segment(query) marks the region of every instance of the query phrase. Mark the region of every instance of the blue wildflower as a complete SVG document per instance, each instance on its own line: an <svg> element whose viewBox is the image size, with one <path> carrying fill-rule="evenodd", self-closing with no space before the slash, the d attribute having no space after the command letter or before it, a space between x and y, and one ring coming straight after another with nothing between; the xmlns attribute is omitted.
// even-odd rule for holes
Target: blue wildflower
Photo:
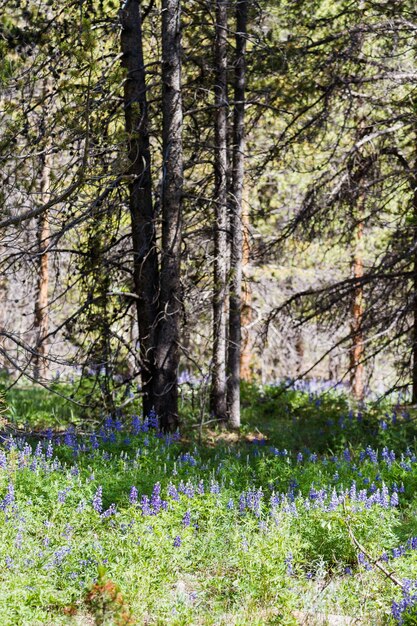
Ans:
<svg viewBox="0 0 417 626"><path fill-rule="evenodd" d="M102 486L99 486L93 498L92 505L94 509L97 513L101 513L102 511L103 506L102 497Z"/></svg>
<svg viewBox="0 0 417 626"><path fill-rule="evenodd" d="M132 486L130 491L129 500L131 504L135 504L137 502L138 498L138 491L136 487L134 486Z"/></svg>

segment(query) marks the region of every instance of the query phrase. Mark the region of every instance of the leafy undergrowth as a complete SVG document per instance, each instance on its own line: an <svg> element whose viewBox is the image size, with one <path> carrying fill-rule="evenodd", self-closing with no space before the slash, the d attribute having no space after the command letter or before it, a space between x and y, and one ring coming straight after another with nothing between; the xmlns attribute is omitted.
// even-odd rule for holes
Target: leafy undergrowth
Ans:
<svg viewBox="0 0 417 626"><path fill-rule="evenodd" d="M253 389L245 390L248 416L242 439L230 443L217 433L210 446L157 432L155 418L107 418L98 431L81 434L74 428L60 431L29 432L24 436L4 435L0 456L0 624L156 624L195 625L298 624L300 615L350 615L363 624L412 624L417 568L417 461L412 418L400 412L350 411L344 399L290 392L285 398L274 391L248 401ZM379 569L378 564L395 573L403 588L395 587ZM264 435L253 436L256 411Z"/></svg>

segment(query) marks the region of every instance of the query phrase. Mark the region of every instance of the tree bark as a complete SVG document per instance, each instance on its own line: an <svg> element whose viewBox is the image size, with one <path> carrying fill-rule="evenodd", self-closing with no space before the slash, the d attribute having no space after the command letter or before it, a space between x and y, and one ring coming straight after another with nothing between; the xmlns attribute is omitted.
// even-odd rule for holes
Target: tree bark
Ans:
<svg viewBox="0 0 417 626"><path fill-rule="evenodd" d="M232 189L231 216L230 228L231 232L231 269L229 307L228 386L227 392L228 410L228 423L231 428L240 428L240 363L241 341L241 307L242 275L242 249L243 239L242 216L242 201L244 177L245 123L244 119L245 109L246 65L245 61L248 11L248 0L236 0L236 50L234 90L233 166Z"/></svg>
<svg viewBox="0 0 417 626"><path fill-rule="evenodd" d="M155 227L155 215L152 191L151 163L146 79L143 51L142 24L139 0L128 0L121 12L122 31L121 36L122 66L128 71L124 85L124 107L128 146L129 168L128 173L130 177L129 190L129 204L131 221L133 252L133 275L136 298L136 308L139 333L140 359L144 415L148 415L156 403L154 390L155 368L155 324L157 316L159 282Z"/></svg>
<svg viewBox="0 0 417 626"><path fill-rule="evenodd" d="M252 308L252 291L251 284L247 275L245 277L245 268L249 268L250 256L250 224L247 185L245 185L243 192L242 220L243 232L242 272L244 277L243 284L241 322L242 332L242 341L240 361L240 373L241 379L250 382L252 379L252 349L253 341L251 336L250 325L253 319Z"/></svg>
<svg viewBox="0 0 417 626"><path fill-rule="evenodd" d="M228 249L227 240L228 185L227 120L228 106L227 83L227 10L228 0L216 0L216 28L215 51L216 82L215 89L215 198L214 251L213 320L213 356L211 408L214 415L221 421L227 421L226 370L226 332L227 328L226 311Z"/></svg>
<svg viewBox="0 0 417 626"><path fill-rule="evenodd" d="M38 270L34 317L34 325L36 340L33 375L35 380L42 380L47 378L48 369L46 337L48 333L48 287L49 283L48 248L50 235L49 212L43 211L37 221L37 229L38 257L37 262ZM47 139L41 159L40 192L40 202L44 204L48 203L50 184L51 155L50 150L50 141ZM41 135L45 138L47 131L46 125L47 110L46 104L42 110ZM51 87L50 81L46 80L43 86L43 94L45 102Z"/></svg>
<svg viewBox="0 0 417 626"><path fill-rule="evenodd" d="M417 157L414 166L414 172L412 177L413 191L413 215L412 226L413 230L412 234L413 240L413 287L412 310L413 321L412 334L412 403L417 405Z"/></svg>
<svg viewBox="0 0 417 626"><path fill-rule="evenodd" d="M180 258L182 227L183 154L182 135L183 121L181 83L181 31L180 24L181 4L180 0L162 0L162 38L163 134L163 175L161 199L162 227L162 240L160 290L156 351L156 398L155 407L163 430L172 431L178 427L178 376L179 354L179 332L181 309Z"/></svg>
<svg viewBox="0 0 417 626"><path fill-rule="evenodd" d="M364 368L363 361L364 351L362 325L363 315L363 287L359 281L355 286L352 301L351 318L351 325L352 343L350 351L350 383L352 394L356 400L362 401L364 397ZM361 245L363 234L363 222L359 221L355 229L355 235L354 250L352 258L352 271L354 279L361 279L364 273L363 260Z"/></svg>

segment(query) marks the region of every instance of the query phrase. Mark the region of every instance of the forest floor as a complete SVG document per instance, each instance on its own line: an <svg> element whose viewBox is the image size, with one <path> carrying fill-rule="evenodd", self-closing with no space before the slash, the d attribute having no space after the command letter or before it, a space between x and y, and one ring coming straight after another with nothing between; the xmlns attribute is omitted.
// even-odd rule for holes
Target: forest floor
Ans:
<svg viewBox="0 0 417 626"><path fill-rule="evenodd" d="M252 385L243 389L244 422L240 436L195 428L190 398L184 397L183 411L185 418L183 433L169 436L158 433L152 420L143 421L136 416L103 419L91 432L56 398L32 389L16 389L8 395L9 408L0 453L0 620L1 625L121 624L199 625L328 624L415 624L417 600L417 429L413 416L398 407L368 406L352 410L346 397L330 393L320 395Z"/></svg>

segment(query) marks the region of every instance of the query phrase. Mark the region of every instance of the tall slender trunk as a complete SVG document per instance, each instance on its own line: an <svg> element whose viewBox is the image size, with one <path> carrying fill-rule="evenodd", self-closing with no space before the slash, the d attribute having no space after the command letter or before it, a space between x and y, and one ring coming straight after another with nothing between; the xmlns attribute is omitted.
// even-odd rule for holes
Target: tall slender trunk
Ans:
<svg viewBox="0 0 417 626"><path fill-rule="evenodd" d="M133 273L139 334L140 358L144 414L148 415L156 404L154 390L155 364L155 324L157 316L157 306L159 283L155 228L155 215L152 194L151 164L145 66L143 54L142 23L139 0L128 0L121 12L122 31L121 36L122 65L128 70L124 86L124 102L126 129L128 137L129 175L129 204L131 219L133 254Z"/></svg>
<svg viewBox="0 0 417 626"><path fill-rule="evenodd" d="M252 312L252 290L250 282L246 275L243 281L242 306L241 318L242 334L242 342L240 360L240 373L241 379L250 382L252 378L252 341L250 329L250 325L253 317ZM245 275L245 268L248 268L250 260L250 235L249 231L250 227L249 208L249 204L247 195L247 186L245 186L243 192L242 220L243 232L242 272Z"/></svg>
<svg viewBox="0 0 417 626"><path fill-rule="evenodd" d="M352 344L350 350L350 383L352 394L356 400L363 400L364 396L364 367L363 362L364 350L362 326L363 316L363 286L359 281L355 286L352 300L351 319L351 324ZM360 280L363 276L364 271L362 250L363 222L359 221L355 228L355 234L354 249L352 257L352 268L353 278ZM363 208L360 204L360 212ZM362 216L359 216L360 221Z"/></svg>
<svg viewBox="0 0 417 626"><path fill-rule="evenodd" d="M413 289L412 312L413 317L412 338L412 403L417 405L417 157L414 164L414 170L412 180L413 190L413 218L412 222L413 232L412 232L414 252L413 253Z"/></svg>
<svg viewBox="0 0 417 626"><path fill-rule="evenodd" d="M227 245L227 214L228 206L227 187L228 165L227 140L227 112L228 108L227 91L227 10L228 0L216 0L216 29L215 52L216 79L215 92L216 115L215 120L215 213L214 236L214 274L213 297L213 361L211 409L215 416L222 421L227 421L226 373L226 291L228 250Z"/></svg>
<svg viewBox="0 0 417 626"><path fill-rule="evenodd" d="M303 334L301 329L297 331L295 343L296 358L295 369L295 373L297 377L302 373L304 365L305 355L305 343Z"/></svg>
<svg viewBox="0 0 417 626"><path fill-rule="evenodd" d="M180 0L162 0L162 49L163 121L163 176L161 202L162 226L162 241L160 287L156 350L156 398L155 407L163 429L169 431L175 430L179 424L178 409L179 332L181 309L180 260L182 225L183 156L182 133L183 123L181 81L181 31L180 24L181 4Z"/></svg>
<svg viewBox="0 0 417 626"><path fill-rule="evenodd" d="M40 214L37 223L37 264L38 268L37 281L37 288L34 315L34 325L36 340L33 375L35 380L41 380L47 377L48 369L46 337L48 333L49 318L48 313L48 288L49 282L48 249L50 234L49 213L45 211ZM41 163L40 186L40 203L46 203L49 198L51 161L50 146L50 141L46 141ZM43 118L41 122L41 135L46 136L47 130L46 126L47 122L48 98L51 87L50 80L45 80L43 87L44 104L43 109Z"/></svg>
<svg viewBox="0 0 417 626"><path fill-rule="evenodd" d="M245 61L247 32L248 0L236 0L236 48L234 98L233 165L231 216L231 262L229 328L228 367L228 387L227 391L228 409L228 423L231 428L240 428L240 363L241 341L241 301L242 279L242 247L243 239L242 216L242 202L244 175L245 125L244 121L245 107L246 65Z"/></svg>

